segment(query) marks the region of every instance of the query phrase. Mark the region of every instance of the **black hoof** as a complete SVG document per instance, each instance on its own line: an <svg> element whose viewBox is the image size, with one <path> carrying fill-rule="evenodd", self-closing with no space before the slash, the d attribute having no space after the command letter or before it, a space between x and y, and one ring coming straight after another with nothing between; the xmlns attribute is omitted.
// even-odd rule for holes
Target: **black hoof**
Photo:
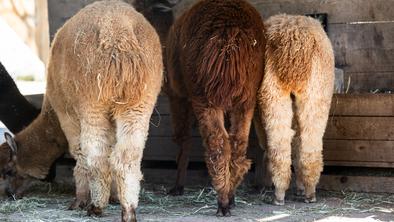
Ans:
<svg viewBox="0 0 394 222"><path fill-rule="evenodd" d="M226 206L220 203L218 203L218 208L216 214L216 216L221 217L219 216L227 217L231 216L230 207L229 205Z"/></svg>
<svg viewBox="0 0 394 222"><path fill-rule="evenodd" d="M102 208L94 206L92 203L88 208L87 211L87 215L90 216L96 216L101 217L103 213L103 212Z"/></svg>
<svg viewBox="0 0 394 222"><path fill-rule="evenodd" d="M68 208L68 210L84 209L86 208L88 204L86 200L81 200L76 198L75 200L74 198L74 200Z"/></svg>
<svg viewBox="0 0 394 222"><path fill-rule="evenodd" d="M316 203L317 201L316 196L314 195L308 198L307 196L304 200L304 202L307 203Z"/></svg>
<svg viewBox="0 0 394 222"><path fill-rule="evenodd" d="M177 186L173 187L173 188L169 190L168 194L174 196L180 196L184 194L184 187L182 186Z"/></svg>
<svg viewBox="0 0 394 222"><path fill-rule="evenodd" d="M120 203L118 197L117 196L113 196L111 195L109 199L109 203L112 204L119 204Z"/></svg>
<svg viewBox="0 0 394 222"><path fill-rule="evenodd" d="M304 195L304 190L298 189L296 191L296 196L299 197L305 196Z"/></svg>

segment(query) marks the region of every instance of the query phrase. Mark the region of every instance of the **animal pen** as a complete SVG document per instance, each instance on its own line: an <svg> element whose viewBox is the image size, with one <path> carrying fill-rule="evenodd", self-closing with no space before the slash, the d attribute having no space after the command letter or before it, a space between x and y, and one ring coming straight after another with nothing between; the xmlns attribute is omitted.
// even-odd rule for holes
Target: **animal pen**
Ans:
<svg viewBox="0 0 394 222"><path fill-rule="evenodd" d="M338 88L332 99L331 107L323 144L324 168L318 187L318 203L311 206L296 204L292 207L276 207L265 204L273 191L267 190L251 195L252 186L261 187L265 185L265 166L262 153L252 126L247 156L253 160L253 164L237 197L237 204L244 207L231 219L246 221L299 221L304 220L339 221L335 216L357 217L366 217L377 214L377 220L394 221L394 45L394 0L248 0L265 18L280 13L308 15L323 15L326 31L332 43L335 55L335 66L338 71L336 78ZM173 184L176 176L176 159L179 149L172 139L172 132L168 97L163 92L159 97L151 119L149 134L143 157L142 169L146 185L141 194L141 219L149 218L149 221L185 221L202 221L215 210L212 206L216 204L210 186L209 176L205 166L202 143L196 123L193 128L192 148L184 197L170 197L165 194ZM47 0L50 38L51 40L60 26L79 10L95 0ZM32 200L26 199L16 203L21 211L33 208L37 210L30 214L33 218L48 221L57 219L67 221L90 220L78 214L66 213L64 218L44 216L37 212L41 209L49 214L51 209L61 205L68 199L60 194L58 200L46 204L45 199L36 198ZM57 161L55 181L59 184L73 185L72 172L74 161L67 153L63 158ZM13 206L0 203L0 219L18 220L18 213L10 210ZM193 4L195 0L183 0L174 8L177 16ZM41 107L42 95L31 95L26 98L38 107ZM63 185L57 185L55 194L58 195L58 190L63 191ZM108 215L119 209L111 205ZM254 214L250 212L246 208L261 212ZM290 196L291 204L298 197ZM221 220L210 216L209 221ZM332 220L323 220L332 215ZM339 199L325 199L331 196ZM29 221L29 217L22 219ZM109 220L104 217L102 221Z"/></svg>

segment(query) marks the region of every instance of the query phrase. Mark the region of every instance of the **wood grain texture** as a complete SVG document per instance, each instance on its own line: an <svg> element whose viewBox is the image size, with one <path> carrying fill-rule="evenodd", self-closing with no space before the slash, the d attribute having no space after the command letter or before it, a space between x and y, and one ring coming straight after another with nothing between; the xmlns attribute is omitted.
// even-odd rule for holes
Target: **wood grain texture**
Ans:
<svg viewBox="0 0 394 222"><path fill-rule="evenodd" d="M350 191L363 192L373 192L390 193L394 193L394 177L357 176L352 176L330 175L322 175L319 183L318 188L326 190L330 190L341 191L346 190Z"/></svg>
<svg viewBox="0 0 394 222"><path fill-rule="evenodd" d="M324 147L323 152L325 161L348 162L362 162L387 163L394 164L394 141L377 141L355 140L324 140Z"/></svg>
<svg viewBox="0 0 394 222"><path fill-rule="evenodd" d="M366 118L368 117L387 116L394 116L394 94L375 94L369 93L367 94L334 94L332 100L331 106L330 115L335 116L362 116Z"/></svg>
<svg viewBox="0 0 394 222"><path fill-rule="evenodd" d="M338 139L359 140L394 140L394 117L339 117L335 116L329 118L327 128L324 137L326 139L333 139L340 140Z"/></svg>
<svg viewBox="0 0 394 222"><path fill-rule="evenodd" d="M348 93L364 93L373 91L377 89L385 89L389 90L394 91L394 71L387 71L385 72L361 72L357 73L348 72L344 74L344 80L346 88L349 80L349 86Z"/></svg>

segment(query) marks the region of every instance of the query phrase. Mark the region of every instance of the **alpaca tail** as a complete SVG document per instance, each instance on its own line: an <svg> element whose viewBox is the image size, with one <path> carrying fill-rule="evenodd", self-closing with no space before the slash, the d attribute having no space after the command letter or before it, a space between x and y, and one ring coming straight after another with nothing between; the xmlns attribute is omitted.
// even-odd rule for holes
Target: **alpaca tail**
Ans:
<svg viewBox="0 0 394 222"><path fill-rule="evenodd" d="M233 28L225 30L224 33L220 29L207 43L201 53L202 59L199 67L198 74L194 80L200 85L203 91L201 93L206 96L210 104L218 107L227 108L245 102L250 98L248 86L248 81L251 81L251 76L250 65L253 64L253 56L258 49L256 46L256 40L248 36L237 27L233 27Z"/></svg>

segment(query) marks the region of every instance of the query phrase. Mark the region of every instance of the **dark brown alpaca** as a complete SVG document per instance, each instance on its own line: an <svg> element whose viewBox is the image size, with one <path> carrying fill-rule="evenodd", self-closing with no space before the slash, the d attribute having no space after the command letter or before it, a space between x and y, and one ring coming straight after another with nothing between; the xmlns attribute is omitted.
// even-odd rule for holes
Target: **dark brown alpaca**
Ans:
<svg viewBox="0 0 394 222"><path fill-rule="evenodd" d="M183 187L191 141L191 120L194 114L198 120L200 132L206 149L205 158L208 170L212 178L212 183L218 194L218 214L230 216L230 206L233 202L236 188L241 182L251 163L246 157L246 150L248 143L248 137L256 99L256 93L260 85L263 73L263 64L265 43L264 28L260 15L253 7L243 0L202 0L181 16L170 29L166 49L166 59L168 75L168 88L172 114L175 138L181 149L178 159L178 177L176 185L172 193L181 193ZM229 116L231 127L226 129L224 123L225 116Z"/></svg>

